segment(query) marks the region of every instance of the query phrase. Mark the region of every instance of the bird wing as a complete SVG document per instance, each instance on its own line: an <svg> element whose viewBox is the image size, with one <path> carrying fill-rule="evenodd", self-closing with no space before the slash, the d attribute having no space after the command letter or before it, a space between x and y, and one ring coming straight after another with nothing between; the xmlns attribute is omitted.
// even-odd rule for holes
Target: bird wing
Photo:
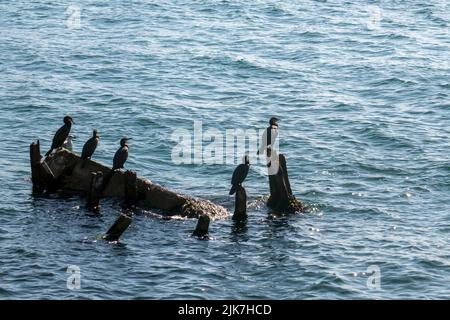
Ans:
<svg viewBox="0 0 450 320"><path fill-rule="evenodd" d="M81 158L82 157L84 159L91 157L95 151L98 143L96 138L91 137L85 144L83 147L82 154Z"/></svg>
<svg viewBox="0 0 450 320"><path fill-rule="evenodd" d="M89 147L90 149L89 145L90 143L92 138L91 138L87 140L83 147L81 157L82 158L84 159L90 156L88 156L89 152Z"/></svg>
<svg viewBox="0 0 450 320"><path fill-rule="evenodd" d="M276 140L278 136L278 130L276 129L270 129L270 131L271 135L269 144L270 143L272 147L273 150L273 146L275 145Z"/></svg>
<svg viewBox="0 0 450 320"><path fill-rule="evenodd" d="M121 147L116 153L113 160L113 168L116 169L123 168L124 164L126 161L128 157L128 149L124 147Z"/></svg>
<svg viewBox="0 0 450 320"><path fill-rule="evenodd" d="M241 184L245 179L248 173L249 168L248 167L248 166L244 164L240 164L234 171L232 176L231 183L233 185Z"/></svg>
<svg viewBox="0 0 450 320"><path fill-rule="evenodd" d="M114 156L113 161L113 168L118 168L119 164L119 160L122 149L123 148L121 148L117 150Z"/></svg>
<svg viewBox="0 0 450 320"><path fill-rule="evenodd" d="M52 149L55 149L63 145L68 136L70 132L70 128L66 125L63 125L62 127L58 129L58 130L55 134L52 143Z"/></svg>

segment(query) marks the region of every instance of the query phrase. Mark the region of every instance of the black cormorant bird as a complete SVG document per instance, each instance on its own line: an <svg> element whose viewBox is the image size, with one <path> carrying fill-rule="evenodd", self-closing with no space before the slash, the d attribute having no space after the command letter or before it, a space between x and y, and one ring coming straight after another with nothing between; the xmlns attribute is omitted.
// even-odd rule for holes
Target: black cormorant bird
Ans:
<svg viewBox="0 0 450 320"><path fill-rule="evenodd" d="M231 181L232 186L229 193L231 195L235 193L238 186L240 186L246 178L248 174L250 166L249 158L247 154L244 158L244 163L241 164L237 166L233 173Z"/></svg>
<svg viewBox="0 0 450 320"><path fill-rule="evenodd" d="M113 161L113 166L112 170L120 169L124 167L124 163L125 163L128 157L128 140L131 140L131 138L122 138L120 141L120 147L115 154Z"/></svg>
<svg viewBox="0 0 450 320"><path fill-rule="evenodd" d="M275 117L271 117L269 121L269 127L264 131L260 148L257 153L258 155L264 153L264 151L268 149L272 149L278 135L278 125L279 119Z"/></svg>
<svg viewBox="0 0 450 320"><path fill-rule="evenodd" d="M120 139L120 147L116 152L113 159L113 165L112 170L111 170L104 176L102 189L104 190L106 188L114 174L116 169L122 169L128 157L128 140L131 140L131 138L125 138L127 137Z"/></svg>
<svg viewBox="0 0 450 320"><path fill-rule="evenodd" d="M52 145L50 149L46 154L47 157L53 150L58 148L62 146L67 138L70 132L72 124L74 123L73 119L69 116L65 116L63 122L64 120L64 124L55 134L53 140Z"/></svg>
<svg viewBox="0 0 450 320"><path fill-rule="evenodd" d="M94 153L97 147L100 138L98 135L97 130L93 130L93 136L89 139L87 141L83 146L81 158L83 162L82 163L81 168L83 168L85 164L85 160L90 159Z"/></svg>

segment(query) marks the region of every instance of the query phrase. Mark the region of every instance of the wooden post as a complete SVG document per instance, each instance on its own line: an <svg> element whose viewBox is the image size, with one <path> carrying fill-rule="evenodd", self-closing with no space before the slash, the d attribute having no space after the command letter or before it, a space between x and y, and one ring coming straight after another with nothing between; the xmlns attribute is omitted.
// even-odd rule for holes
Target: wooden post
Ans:
<svg viewBox="0 0 450 320"><path fill-rule="evenodd" d="M247 217L246 209L247 203L247 197L245 188L243 188L240 184L237 188L236 192L235 201L235 210L232 219L236 221L241 221L246 219Z"/></svg>
<svg viewBox="0 0 450 320"><path fill-rule="evenodd" d="M270 189L271 194L269 199L267 205L271 208L278 211L287 211L291 212L300 211L304 211L304 208L300 201L296 199L292 192L291 187L288 176L286 160L283 154L279 154L279 167L277 173L274 175L269 175L269 179Z"/></svg>
<svg viewBox="0 0 450 320"><path fill-rule="evenodd" d="M208 238L208 234L210 221L210 217L204 214L203 214L199 216L198 222L196 228L193 233L193 236L196 236L202 239L206 239Z"/></svg>
<svg viewBox="0 0 450 320"><path fill-rule="evenodd" d="M88 209L94 212L99 213L101 208L100 203L100 198L102 194L103 178L103 173L100 171L96 173L94 172L91 173L91 180L90 187L87 200L87 205L86 205Z"/></svg>
<svg viewBox="0 0 450 320"><path fill-rule="evenodd" d="M283 174L283 179L284 185L288 194L291 195L293 194L291 188L290 182L288 176L287 166L285 157L282 153L279 158L279 164Z"/></svg>
<svg viewBox="0 0 450 320"><path fill-rule="evenodd" d="M276 175L269 175L269 180L271 193L271 197L269 203L270 207L276 210L283 211L287 209L289 205L289 198L292 194L289 191L287 187L285 182L285 178L287 178L287 174L284 173L284 169L282 163L286 162L283 154L280 154L279 157L278 169Z"/></svg>
<svg viewBox="0 0 450 320"><path fill-rule="evenodd" d="M43 178L41 162L40 145L39 139L36 144L34 141L30 146L30 155L31 171L33 187L33 193L42 193L45 189L45 182Z"/></svg>
<svg viewBox="0 0 450 320"><path fill-rule="evenodd" d="M125 198L124 207L126 208L133 209L136 207L137 201L137 177L136 172L128 171L126 171L125 176Z"/></svg>
<svg viewBox="0 0 450 320"><path fill-rule="evenodd" d="M132 221L131 217L125 214L121 213L119 216L103 237L104 240L112 242L113 241L118 241L120 237L127 228L128 228Z"/></svg>

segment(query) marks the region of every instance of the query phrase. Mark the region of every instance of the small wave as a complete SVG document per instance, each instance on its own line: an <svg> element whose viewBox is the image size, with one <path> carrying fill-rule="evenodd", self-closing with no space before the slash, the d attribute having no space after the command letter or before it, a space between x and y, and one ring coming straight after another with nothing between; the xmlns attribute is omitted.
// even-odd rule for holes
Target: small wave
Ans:
<svg viewBox="0 0 450 320"><path fill-rule="evenodd" d="M290 73L292 70L292 65L288 63L283 62L280 60L268 59L250 55L231 55L227 54L211 53L212 54L205 55L203 54L194 58L199 59L204 59L209 61L213 64L217 64L229 67L232 67L240 71L256 71L261 72L267 75L269 74L281 76L281 74L286 73Z"/></svg>
<svg viewBox="0 0 450 320"><path fill-rule="evenodd" d="M387 212L383 210L378 208L367 207L363 207L361 208L355 208L351 209L349 213L359 215L363 215L368 217L383 216L390 216Z"/></svg>
<svg viewBox="0 0 450 320"><path fill-rule="evenodd" d="M321 38L325 37L326 34L318 31L304 31L299 34L300 36L308 39L312 39Z"/></svg>
<svg viewBox="0 0 450 320"><path fill-rule="evenodd" d="M365 138L369 139L371 144L389 146L395 146L396 148L417 149L417 144L405 137L400 136L393 133L389 134L384 126L378 125L369 125L358 129L358 134Z"/></svg>
<svg viewBox="0 0 450 320"><path fill-rule="evenodd" d="M295 12L294 12L286 7L279 4L272 4L268 6L263 10L270 16L268 17L274 17L278 18L283 17L289 18L294 17L296 16Z"/></svg>
<svg viewBox="0 0 450 320"><path fill-rule="evenodd" d="M317 293L315 294L320 294L322 298L324 293L327 297L332 296L339 296L343 295L347 297L355 292L346 287L346 283L345 279L341 276L337 274L331 274L323 277L311 284L307 289L307 291Z"/></svg>
<svg viewBox="0 0 450 320"><path fill-rule="evenodd" d="M405 34L392 33L387 36L387 38L390 40L408 40L412 38L410 37L409 36Z"/></svg>
<svg viewBox="0 0 450 320"><path fill-rule="evenodd" d="M410 175L410 172L409 172L405 169L398 167L391 166L387 165L378 165L366 163L358 163L357 165L359 169L365 171L369 173L373 173L385 175L395 175L406 176Z"/></svg>
<svg viewBox="0 0 450 320"><path fill-rule="evenodd" d="M10 290L7 289L1 286L0 287L0 297L3 301L6 297L7 298L11 296L15 296L17 294L14 291Z"/></svg>
<svg viewBox="0 0 450 320"><path fill-rule="evenodd" d="M396 84L410 86L419 84L417 82L409 80L405 80L397 77L389 77L391 78L386 78L381 80L377 80L377 81L371 83L371 86L377 87L381 86L390 85Z"/></svg>

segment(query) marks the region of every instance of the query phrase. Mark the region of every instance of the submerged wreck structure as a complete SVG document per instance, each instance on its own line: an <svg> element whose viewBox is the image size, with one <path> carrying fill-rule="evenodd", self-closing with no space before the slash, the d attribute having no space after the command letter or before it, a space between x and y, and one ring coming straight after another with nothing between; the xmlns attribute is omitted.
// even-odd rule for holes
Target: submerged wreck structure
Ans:
<svg viewBox="0 0 450 320"><path fill-rule="evenodd" d="M84 165L79 155L63 148L58 149L43 159L40 152L40 145L38 141L30 145L30 155L33 189L33 193L38 194L45 192L55 192L59 190L81 192L87 196L87 207L97 213L100 208L100 199L106 197L123 198L125 208L130 209L137 207L144 209L157 209L166 216L177 215L190 218L197 218L206 216L212 220L225 218L229 215L228 211L223 207L206 200L199 199L179 194L169 190L144 178L137 177L135 173L130 171L116 170L112 173L110 168L91 160L86 160ZM128 225L117 223L124 232ZM116 230L111 230L107 234L117 233Z"/></svg>
<svg viewBox="0 0 450 320"><path fill-rule="evenodd" d="M113 171L108 167L91 160L82 160L80 156L64 148L60 148L42 159L39 140L30 144L30 155L33 189L33 194L40 194L46 192L56 192L60 190L76 192L86 195L87 200L86 204L87 208L95 212L100 212L100 199L106 197L123 198L123 212L103 237L106 241L117 241L130 224L132 219L130 214L135 208L148 209L156 209L165 216L172 216L176 215L191 218L198 218L198 224L193 234L200 238L207 238L210 220L227 218L230 214L225 208L209 201L175 193L147 179L137 177L135 172L120 170ZM280 167L276 175L269 176L269 180L271 195L267 204L271 209L283 212L304 212L303 205L292 195L284 156L280 154ZM246 196L244 188L240 188L236 200L236 209L234 219L246 219Z"/></svg>

